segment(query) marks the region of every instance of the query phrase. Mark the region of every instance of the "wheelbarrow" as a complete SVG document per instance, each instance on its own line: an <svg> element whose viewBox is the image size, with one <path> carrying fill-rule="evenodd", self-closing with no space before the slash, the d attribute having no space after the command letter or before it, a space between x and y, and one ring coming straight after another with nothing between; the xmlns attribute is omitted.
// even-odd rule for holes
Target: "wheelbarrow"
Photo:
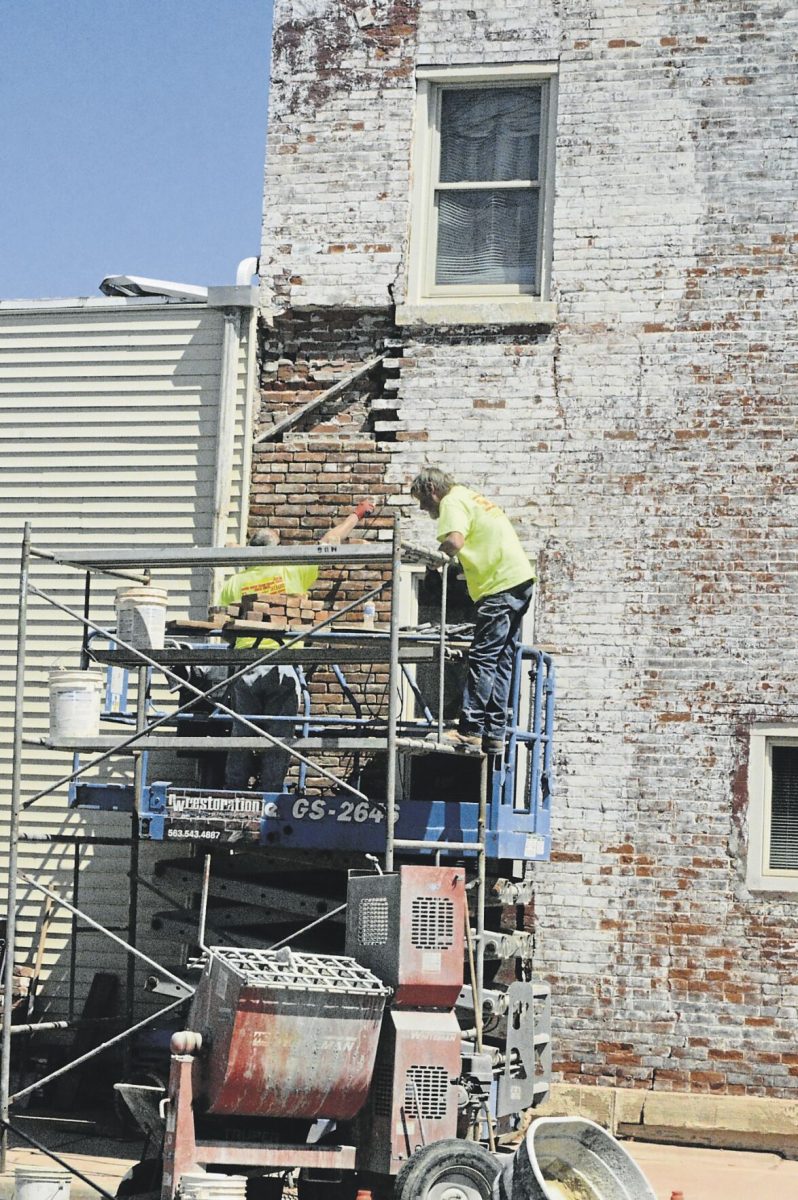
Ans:
<svg viewBox="0 0 798 1200"><path fill-rule="evenodd" d="M637 1165L618 1142L599 1125L579 1117L543 1117L533 1122L514 1156L497 1177L493 1186L493 1200L656 1200L655 1194Z"/></svg>

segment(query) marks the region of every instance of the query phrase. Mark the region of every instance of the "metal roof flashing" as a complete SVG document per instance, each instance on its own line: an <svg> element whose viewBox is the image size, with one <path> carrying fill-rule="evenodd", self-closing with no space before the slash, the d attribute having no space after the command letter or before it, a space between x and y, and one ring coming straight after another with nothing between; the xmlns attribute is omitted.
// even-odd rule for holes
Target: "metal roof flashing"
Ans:
<svg viewBox="0 0 798 1200"><path fill-rule="evenodd" d="M103 278L98 286L102 296L0 299L0 312L26 311L77 310L135 307L162 307L166 305L200 305L212 308L235 308L252 309L258 307L258 287L252 286L251 281L258 271L258 258L250 257L242 260L238 265L235 285L209 287L132 275L109 275Z"/></svg>
<svg viewBox="0 0 798 1200"><path fill-rule="evenodd" d="M111 296L101 296L58 298L12 299L0 300L0 312L103 309L138 308L161 308L166 306L207 307L207 300L203 298L180 298L150 295L133 297Z"/></svg>

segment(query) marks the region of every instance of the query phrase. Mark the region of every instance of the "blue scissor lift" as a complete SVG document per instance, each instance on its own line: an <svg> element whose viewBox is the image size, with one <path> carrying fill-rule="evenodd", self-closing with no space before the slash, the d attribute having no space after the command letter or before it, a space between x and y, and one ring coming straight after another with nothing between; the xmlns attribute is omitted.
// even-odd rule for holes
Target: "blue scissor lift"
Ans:
<svg viewBox="0 0 798 1200"><path fill-rule="evenodd" d="M333 785L326 791L307 791L309 764L303 761L283 792L232 792L213 786L187 787L170 779L151 779L145 751L139 812L140 837L154 840L292 847L305 850L381 853L385 845L384 771L372 774L376 784L361 784L364 800ZM506 753L487 759L485 830L485 855L490 860L543 861L549 859L555 676L550 655L523 644L515 655ZM397 799L396 838L420 843L417 854L441 854L440 843L457 843L459 856L465 843L478 843L480 799L484 755L453 750L436 740L437 723L406 661L400 674L421 715L397 721L397 748L406 782ZM304 672L298 665L304 708L297 717L268 718L285 726L282 739L305 755L330 753L356 756L355 783L359 778L363 758L384 760L387 744L385 723L365 716L343 665L329 662L341 692L336 713L314 712ZM230 740L231 718L217 708L210 712L177 714L173 739L150 737L143 744L202 756L223 753L227 747L251 748L269 744L252 737ZM128 675L133 656L95 646L94 656L107 662L106 717L133 723L136 716L127 710ZM86 782L73 785L72 803L78 807L134 810L135 786ZM181 643L154 654L173 666L219 659L238 669L246 653L253 659L257 652L234 652L221 643ZM407 658L423 661L435 635L405 632L399 643L412 649ZM351 655L353 635L325 634L325 658L333 658L336 642ZM368 659L387 639L369 635L361 652ZM312 645L292 653L298 663L315 656ZM264 713L246 714L256 724L263 723Z"/></svg>

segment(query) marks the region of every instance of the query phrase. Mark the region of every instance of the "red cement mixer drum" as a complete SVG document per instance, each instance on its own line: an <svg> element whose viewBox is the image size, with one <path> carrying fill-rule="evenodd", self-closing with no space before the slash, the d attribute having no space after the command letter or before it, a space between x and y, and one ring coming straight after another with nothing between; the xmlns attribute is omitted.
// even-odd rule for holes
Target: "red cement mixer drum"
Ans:
<svg viewBox="0 0 798 1200"><path fill-rule="evenodd" d="M383 1010L390 989L352 958L295 953L286 948L276 951L213 947L192 1002L190 1027L202 1034L203 1050L194 1063L193 1086L199 1109L216 1115L351 1119L365 1103L373 1071Z"/></svg>

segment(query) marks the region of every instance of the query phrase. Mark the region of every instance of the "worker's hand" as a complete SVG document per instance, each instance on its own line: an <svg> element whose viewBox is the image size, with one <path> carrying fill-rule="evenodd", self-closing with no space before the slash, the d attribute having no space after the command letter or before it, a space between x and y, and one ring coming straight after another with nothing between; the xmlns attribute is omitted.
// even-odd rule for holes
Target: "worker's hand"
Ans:
<svg viewBox="0 0 798 1200"><path fill-rule="evenodd" d="M367 516L373 515L375 511L375 505L371 499L362 499L357 505L354 510L354 515L360 520Z"/></svg>

